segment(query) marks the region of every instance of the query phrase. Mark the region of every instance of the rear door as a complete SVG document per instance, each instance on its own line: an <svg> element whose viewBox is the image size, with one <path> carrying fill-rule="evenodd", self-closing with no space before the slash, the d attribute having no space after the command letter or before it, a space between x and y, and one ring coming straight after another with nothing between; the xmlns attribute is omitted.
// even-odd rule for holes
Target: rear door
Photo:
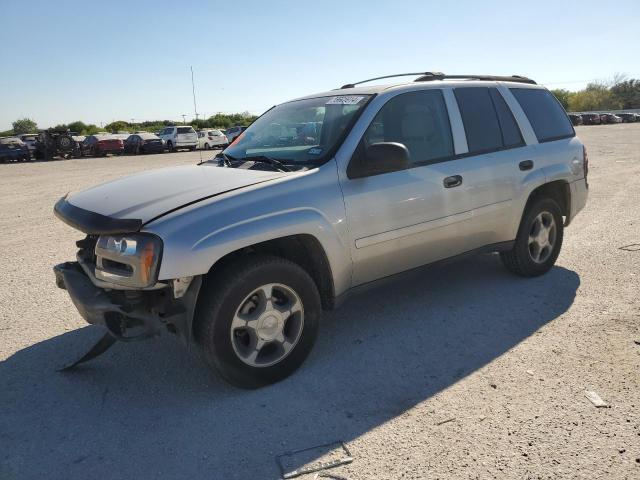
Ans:
<svg viewBox="0 0 640 480"><path fill-rule="evenodd" d="M532 160L535 156L534 147L526 145L521 131L500 90L495 87L454 87L453 92L463 125L468 151L457 160L458 174L463 178L460 194L464 195L464 208L470 215L467 233L467 249L471 250L513 239L511 231L513 200L516 195L516 186L523 175L528 175L536 166Z"/></svg>

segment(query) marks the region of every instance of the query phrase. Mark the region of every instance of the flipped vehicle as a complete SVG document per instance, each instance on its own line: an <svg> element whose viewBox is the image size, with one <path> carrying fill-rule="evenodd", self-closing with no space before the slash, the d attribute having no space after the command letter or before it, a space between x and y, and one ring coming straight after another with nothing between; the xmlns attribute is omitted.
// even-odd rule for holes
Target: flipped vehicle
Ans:
<svg viewBox="0 0 640 480"><path fill-rule="evenodd" d="M600 125L601 123L601 119L599 114L595 113L585 113L581 115L583 122L584 125Z"/></svg>
<svg viewBox="0 0 640 480"><path fill-rule="evenodd" d="M619 114L615 114L622 119L622 123L632 123L637 121L636 119L637 115L633 113L617 113Z"/></svg>
<svg viewBox="0 0 640 480"><path fill-rule="evenodd" d="M115 134L97 134L93 135L87 136L82 143L82 155L86 156L101 157L107 156L108 154L119 155L123 153L124 149L124 140Z"/></svg>
<svg viewBox="0 0 640 480"><path fill-rule="evenodd" d="M582 125L583 123L582 116L578 114L568 114L568 116L574 126Z"/></svg>
<svg viewBox="0 0 640 480"><path fill-rule="evenodd" d="M27 145L18 137L4 137L0 139L0 163L8 163L14 161L27 161L31 159L30 151Z"/></svg>
<svg viewBox="0 0 640 480"><path fill-rule="evenodd" d="M279 381L300 367L315 342L323 309L334 308L359 287L439 260L477 252L498 252L507 270L524 277L541 276L552 268L561 250L564 229L587 203L588 156L561 105L549 91L528 78L426 73L415 81L366 87L354 84L280 104L259 117L237 141L206 163L147 171L64 196L54 206L56 216L85 235L78 242L77 260L54 267L58 287L65 288L85 321L108 330L100 342L70 368L103 352L118 340L139 340L162 334L174 335L187 345L197 347L210 366L235 385L252 388Z"/></svg>
<svg viewBox="0 0 640 480"><path fill-rule="evenodd" d="M77 141L78 134L69 130L62 130L48 129L39 132L36 144L35 158L49 161L56 157L60 157L65 159L72 158L79 158L82 154L81 143Z"/></svg>
<svg viewBox="0 0 640 480"><path fill-rule="evenodd" d="M134 155L146 153L163 153L165 150L165 145L164 141L154 134L145 132L131 135L124 141L124 152L134 154Z"/></svg>
<svg viewBox="0 0 640 480"><path fill-rule="evenodd" d="M165 143L168 150L173 152L179 149L184 149L195 150L198 145L198 138L195 130L190 126L170 126L172 127L167 127L161 131L158 135Z"/></svg>
<svg viewBox="0 0 640 480"><path fill-rule="evenodd" d="M217 147L226 147L229 143L227 138L220 130L212 129L197 131L198 139L198 148L201 149L208 150Z"/></svg>
<svg viewBox="0 0 640 480"><path fill-rule="evenodd" d="M610 113L602 113L604 114L600 114L601 125L602 124L611 124L622 123L622 118L614 114Z"/></svg>

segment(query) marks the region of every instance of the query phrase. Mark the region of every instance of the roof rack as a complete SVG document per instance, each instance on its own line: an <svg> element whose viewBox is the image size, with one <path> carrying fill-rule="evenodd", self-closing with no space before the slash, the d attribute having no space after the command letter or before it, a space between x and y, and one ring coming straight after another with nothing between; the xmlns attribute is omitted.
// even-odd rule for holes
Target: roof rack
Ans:
<svg viewBox="0 0 640 480"><path fill-rule="evenodd" d="M439 80L448 79L467 79L493 81L504 81L533 84L537 83L529 78L517 75L507 76L475 75L448 75L441 72L419 72L417 73L406 73L382 76L369 79L353 83L343 85L340 89L344 89L353 88L357 85L377 80L405 76L421 76L414 81L418 82Z"/></svg>

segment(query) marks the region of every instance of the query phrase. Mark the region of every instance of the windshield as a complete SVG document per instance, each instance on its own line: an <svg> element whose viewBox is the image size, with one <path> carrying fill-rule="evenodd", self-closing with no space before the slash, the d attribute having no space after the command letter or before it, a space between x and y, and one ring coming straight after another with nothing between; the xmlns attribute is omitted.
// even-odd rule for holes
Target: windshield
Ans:
<svg viewBox="0 0 640 480"><path fill-rule="evenodd" d="M250 157L267 156L287 164L309 164L318 163L328 158L346 135L357 115L370 97L369 95L343 95L339 96L312 98L285 103L275 107L259 118L241 134L235 142L224 151L225 154L239 160Z"/></svg>

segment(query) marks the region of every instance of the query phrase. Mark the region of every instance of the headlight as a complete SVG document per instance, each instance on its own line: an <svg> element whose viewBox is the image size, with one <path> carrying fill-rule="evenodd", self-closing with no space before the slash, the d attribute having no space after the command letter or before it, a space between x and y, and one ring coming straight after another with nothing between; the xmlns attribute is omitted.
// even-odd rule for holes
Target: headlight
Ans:
<svg viewBox="0 0 640 480"><path fill-rule="evenodd" d="M95 247L96 261L95 275L98 279L124 286L143 288L153 286L157 279L162 249L162 242L160 238L150 234L141 233L139 234L132 234L100 236Z"/></svg>

